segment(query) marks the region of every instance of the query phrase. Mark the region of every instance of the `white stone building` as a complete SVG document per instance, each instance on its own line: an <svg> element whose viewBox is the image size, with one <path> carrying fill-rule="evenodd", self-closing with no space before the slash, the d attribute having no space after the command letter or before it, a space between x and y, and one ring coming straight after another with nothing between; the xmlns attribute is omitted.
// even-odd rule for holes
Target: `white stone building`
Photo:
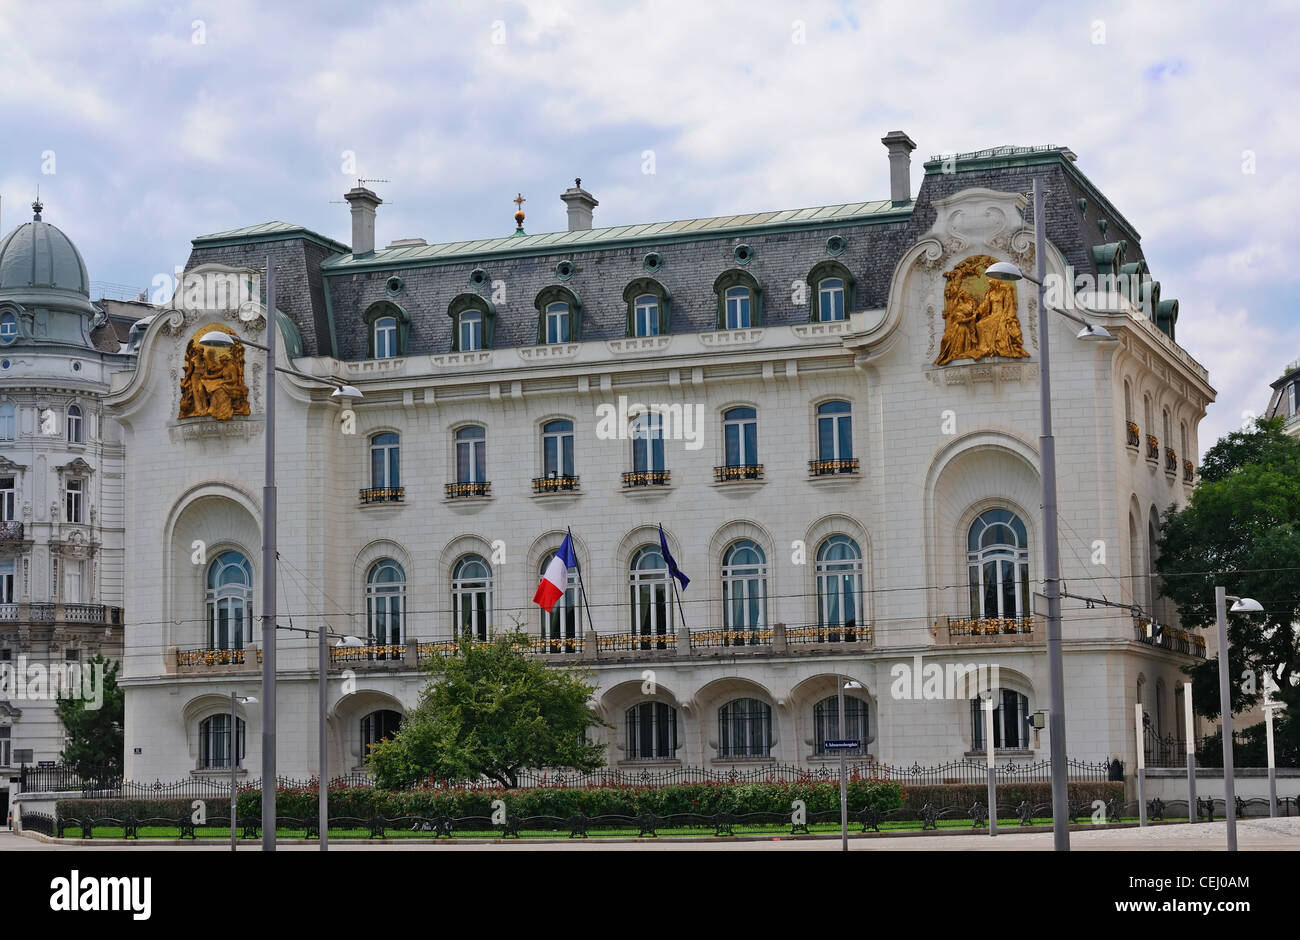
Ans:
<svg viewBox="0 0 1300 940"><path fill-rule="evenodd" d="M1081 288L1071 298L1118 340L1086 344L1065 318L1051 322L1063 575L1069 592L1138 606L1169 626L1149 636L1130 611L1066 600L1064 622L1068 754L1078 760L1133 759L1133 702L1142 700L1159 730L1177 732L1181 667L1204 650L1153 597L1150 525L1167 505L1184 503L1193 481L1180 461L1196 452L1198 424L1214 394L1204 369L1173 341L1177 310L1147 273L1136 231L1080 171L1066 148L1005 148L958 156L953 174L931 160L915 198L909 182L910 139L897 131L884 139L892 157L892 198L823 208L592 230L593 197L579 184L567 191L569 232L513 237L437 244L406 238L375 250L376 194L354 188L352 247L280 222L195 239L190 275L259 278L269 255L276 263L282 366L347 380L366 394L351 421L317 384L282 375L276 382L279 469L279 625L365 637L367 649L335 651L330 683L330 774L362 767L366 743L388 732L424 683L417 665L465 627L483 636L519 618L549 661L594 667L611 765L820 764L825 737L854 737L879 761L938 763L983 747L970 694L936 698L920 679L909 693L899 679L918 664L997 666L997 743L1005 760L1046 758L1048 741L1028 720L1047 705L1046 647L1031 597L1041 579L1037 316L1031 292L1018 288L1000 308L981 273L991 258L1033 264L1026 196L1035 175L1048 182L1049 273ZM261 501L265 381L259 352L245 358L248 415L180 418L190 345L214 323L257 342L265 337L264 307L205 302L158 316L143 337L136 373L117 379L109 399L133 458L128 493L127 775L139 780L220 771L229 759L229 693L258 695ZM285 628L279 637L279 772L300 778L318 771L316 639ZM591 610L573 600L550 618L530 603L543 567L571 527ZM626 433L634 418L603 424L623 401L666 413L663 440ZM259 772L261 713L248 705L240 713L248 774ZM675 604L659 543L658 524L690 585ZM853 678L847 729L835 728L836 675ZM971 331L954 347L945 315L965 305ZM1098 294L1096 277L1124 274L1127 294ZM964 343L969 355L935 365Z"/></svg>
<svg viewBox="0 0 1300 940"><path fill-rule="evenodd" d="M121 658L122 640L124 450L119 426L103 412L102 397L114 372L132 367L133 355L126 342L131 322L148 309L131 304L92 303L86 267L74 244L56 227L42 220L39 202L33 218L0 239L0 789L7 804L9 777L22 766L56 762L65 742L48 683L36 684L36 677L101 654L110 659Z"/></svg>

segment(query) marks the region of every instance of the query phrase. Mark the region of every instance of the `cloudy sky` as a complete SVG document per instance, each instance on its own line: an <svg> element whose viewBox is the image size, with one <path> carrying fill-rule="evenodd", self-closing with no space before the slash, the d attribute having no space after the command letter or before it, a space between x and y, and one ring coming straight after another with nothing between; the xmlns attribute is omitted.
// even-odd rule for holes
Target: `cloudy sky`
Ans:
<svg viewBox="0 0 1300 940"><path fill-rule="evenodd" d="M1163 296L1180 298L1179 340L1209 371L1220 396L1201 429L1202 448L1267 403L1268 383L1300 355L1300 319L1292 309L1300 265L1288 248L1300 235L1300 56L1295 56L1300 12L1294 3L917 3L608 1L469 2L81 2L0 0L0 228L23 221L38 184L49 220L68 232L83 252L93 281L143 288L184 262L193 236L268 220L290 220L346 242L351 229L342 194L359 177L384 179L377 239L419 236L434 241L502 235L512 230L513 196L523 192L530 233L565 229L560 193L578 175L599 200L597 226L836 203L889 196L883 133L902 128L920 145L916 157L1009 144L1065 144L1079 155L1078 165L1136 226Z"/></svg>

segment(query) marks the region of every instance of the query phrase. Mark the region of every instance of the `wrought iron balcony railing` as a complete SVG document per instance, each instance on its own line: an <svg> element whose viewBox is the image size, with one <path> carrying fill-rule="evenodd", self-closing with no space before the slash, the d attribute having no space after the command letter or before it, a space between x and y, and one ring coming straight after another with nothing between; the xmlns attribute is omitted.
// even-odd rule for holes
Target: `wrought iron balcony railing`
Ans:
<svg viewBox="0 0 1300 940"><path fill-rule="evenodd" d="M677 649L677 635L674 631L668 633L639 633L613 634L598 636L597 643L599 652L614 652L640 650L662 650Z"/></svg>
<svg viewBox="0 0 1300 940"><path fill-rule="evenodd" d="M743 465L734 465L716 466L714 470L716 482L728 482L740 480L757 480L763 478L763 464L745 464Z"/></svg>
<svg viewBox="0 0 1300 940"><path fill-rule="evenodd" d="M490 495L491 482L479 481L477 482L462 482L445 484L444 492L446 498L451 499L469 497L485 497Z"/></svg>
<svg viewBox="0 0 1300 940"><path fill-rule="evenodd" d="M1126 428L1127 444L1130 447L1136 449L1140 447L1140 435L1139 426L1133 422L1127 422Z"/></svg>
<svg viewBox="0 0 1300 940"><path fill-rule="evenodd" d="M177 650L177 666L214 666L243 665L245 661L245 653L243 649L201 648L188 650Z"/></svg>
<svg viewBox="0 0 1300 940"><path fill-rule="evenodd" d="M535 478L531 481L534 493L547 493L578 490L579 486L579 477L575 475L558 475Z"/></svg>
<svg viewBox="0 0 1300 940"><path fill-rule="evenodd" d="M820 476L840 474L857 474L859 470L859 458L843 458L841 459L818 459L809 461L809 472L814 476Z"/></svg>
<svg viewBox="0 0 1300 940"><path fill-rule="evenodd" d="M360 490L360 499L363 504L384 503L399 503L404 501L404 487L386 487L384 488L365 488Z"/></svg>
<svg viewBox="0 0 1300 940"><path fill-rule="evenodd" d="M785 632L787 642L793 644L802 644L834 642L868 644L872 643L872 628L870 624L848 624L838 625L787 626Z"/></svg>
<svg viewBox="0 0 1300 940"><path fill-rule="evenodd" d="M1033 634L1033 617L956 618L950 616L946 618L950 637L965 636L983 636L1029 634Z"/></svg>
<svg viewBox="0 0 1300 940"><path fill-rule="evenodd" d="M22 541L24 537L24 523L19 521L6 521L0 523L0 541Z"/></svg>
<svg viewBox="0 0 1300 940"><path fill-rule="evenodd" d="M1194 480L1195 469L1193 463L1189 460L1183 460L1183 482L1186 484L1192 484Z"/></svg>
<svg viewBox="0 0 1300 940"><path fill-rule="evenodd" d="M1139 642L1177 653L1203 659L1206 652L1206 642L1202 635L1161 624L1145 617L1134 617L1135 639Z"/></svg>
<svg viewBox="0 0 1300 940"><path fill-rule="evenodd" d="M377 661L401 661L405 659L406 649L405 645L393 644L384 645L380 644L355 647L331 647L329 651L331 663L346 662Z"/></svg>
<svg viewBox="0 0 1300 940"><path fill-rule="evenodd" d="M671 471L665 470L657 471L641 471L623 472L622 477L623 486L629 488L636 487L665 486L669 484Z"/></svg>
<svg viewBox="0 0 1300 940"><path fill-rule="evenodd" d="M691 648L739 646L769 646L773 643L774 630L769 627L750 629L728 629L692 631L690 635Z"/></svg>
<svg viewBox="0 0 1300 940"><path fill-rule="evenodd" d="M1160 456L1160 450L1159 441L1157 437L1153 435L1147 435L1147 449L1146 456L1149 461L1158 461Z"/></svg>

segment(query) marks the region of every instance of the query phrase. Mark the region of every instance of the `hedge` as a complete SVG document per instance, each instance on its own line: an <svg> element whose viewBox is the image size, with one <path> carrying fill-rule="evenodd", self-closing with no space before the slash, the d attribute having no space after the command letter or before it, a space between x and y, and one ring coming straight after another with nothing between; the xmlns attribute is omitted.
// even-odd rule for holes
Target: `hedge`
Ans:
<svg viewBox="0 0 1300 940"><path fill-rule="evenodd" d="M904 807L908 809L919 810L928 802L940 808L954 806L968 809L976 802L987 803L987 784L954 784L914 785L906 787ZM1051 784L1047 782L1017 783L997 783L997 802L1002 807L1014 807L1025 801L1035 806L1052 803ZM1094 799L1109 803L1112 797L1124 801L1124 784L1120 782L1069 782L1067 798L1090 809Z"/></svg>

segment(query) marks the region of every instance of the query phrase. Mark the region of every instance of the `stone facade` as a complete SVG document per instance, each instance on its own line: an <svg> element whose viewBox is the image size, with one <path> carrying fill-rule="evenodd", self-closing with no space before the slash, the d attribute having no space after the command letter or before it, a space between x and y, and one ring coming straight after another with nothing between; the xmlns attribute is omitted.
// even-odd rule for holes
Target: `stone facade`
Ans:
<svg viewBox="0 0 1300 940"><path fill-rule="evenodd" d="M832 212L832 220L683 225L676 236L559 235L553 248L530 242L388 250L357 258L343 252L313 267L311 233L263 245L247 233L197 238L191 264L258 267L271 249L293 272L277 282L278 304L295 322L306 355L280 365L353 383L366 397L346 415L319 384L288 375L276 381L280 627L326 629L370 642L361 651L334 650L330 676L330 774L362 767L365 738L416 702L423 679L417 662L454 638L456 617L484 602L495 630L518 618L548 661L593 669L610 764L819 763L837 675L857 681L848 698L865 705L864 751L883 761L935 763L975 750L970 695L928 684L926 666L996 665L1009 761L1046 757L1048 741L1025 720L1048 703L1042 624L1030 593L1042 570L1038 433L1039 329L1032 291L1016 290L1026 358L934 363L944 328L944 273L976 253L1031 265L1033 240L1022 193L1036 172L1050 177L1048 273L1096 272L1093 248L1117 236L1094 225L1100 198L1060 149L971 154L949 175L931 163L914 203ZM252 577L241 596L258 606L265 378L259 354L247 357L250 417L176 419L185 345L214 321L261 343L266 313L177 307L149 325L136 374L117 380L110 398L134 459L128 495L130 640L126 653L128 776L140 779L222 771L221 731L231 692L258 695L261 624L241 629L242 653L224 652L211 612L232 595L209 588L217 559L243 558ZM1179 670L1198 650L1151 596L1149 514L1184 502L1193 482L1129 445L1128 402L1151 400L1154 419L1138 418L1140 437L1166 412L1195 454L1197 425L1214 394L1205 372L1134 304L1076 299L1117 342L1082 343L1068 320L1050 321L1063 577L1072 593L1131 603L1167 627L1150 642L1131 612L1067 599L1064 620L1068 753L1080 760L1126 757L1133 749L1133 703L1140 697L1170 730ZM318 771L316 639L285 629L278 640L279 772L303 777ZM968 539L977 520L1014 517L1024 526L1025 587L991 616L969 590ZM703 417L697 439L664 441L664 485L630 486L635 442L600 431L621 398ZM532 600L545 560L572 528L590 609L557 644ZM691 584L648 637L629 583L642 547L657 546L659 523ZM642 276L647 252L664 258L656 277L672 299L669 333L628 338L625 287ZM492 349L452 351L450 304L465 292L490 296L501 281ZM763 317L748 328L718 329L715 279L740 266L763 287ZM570 288L583 304L581 341L537 346L537 295L555 284ZM849 270L857 291L846 318L822 323L809 314L817 292L798 283L831 258ZM820 404L846 402L852 419L845 464L818 475ZM396 357L371 358L366 314L378 302L397 304L410 325ZM458 430L484 429L486 493L456 496ZM545 425L572 421L572 488L546 483ZM387 594L372 580L388 561L402 571L400 630L367 611ZM736 407L755 410L757 455L735 460L724 426ZM374 475L372 448L400 439L400 482ZM248 773L260 766L260 711L243 705ZM822 549L848 541L860 560L818 569ZM830 612L828 580L856 607L851 625ZM491 570L488 593L460 564L475 555ZM1130 243L1127 258L1140 257L1136 235L1103 203ZM762 465L740 475L714 469L734 463ZM309 296L318 269L328 302ZM323 354L326 331L340 356Z"/></svg>

